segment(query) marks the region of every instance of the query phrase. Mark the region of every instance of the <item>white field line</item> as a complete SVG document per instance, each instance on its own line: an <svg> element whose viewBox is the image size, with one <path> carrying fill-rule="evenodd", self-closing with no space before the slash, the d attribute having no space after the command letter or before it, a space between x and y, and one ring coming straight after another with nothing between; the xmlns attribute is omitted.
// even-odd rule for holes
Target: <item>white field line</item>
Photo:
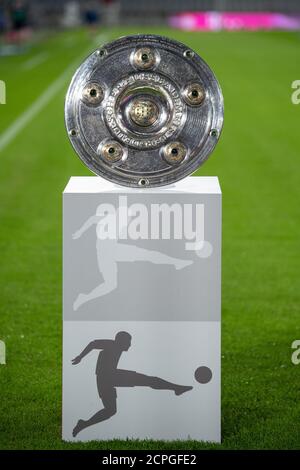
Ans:
<svg viewBox="0 0 300 470"><path fill-rule="evenodd" d="M47 60L49 56L49 54L45 52L43 54L43 52L36 55L22 64L22 69L25 70L30 70L41 64Z"/></svg>
<svg viewBox="0 0 300 470"><path fill-rule="evenodd" d="M6 148L27 125L32 121L51 100L63 87L68 79L70 79L70 74L75 70L78 65L79 59L76 59L39 97L0 135L0 153ZM107 40L107 36L103 34L96 38L98 47L103 42ZM88 52L90 52L90 46Z"/></svg>

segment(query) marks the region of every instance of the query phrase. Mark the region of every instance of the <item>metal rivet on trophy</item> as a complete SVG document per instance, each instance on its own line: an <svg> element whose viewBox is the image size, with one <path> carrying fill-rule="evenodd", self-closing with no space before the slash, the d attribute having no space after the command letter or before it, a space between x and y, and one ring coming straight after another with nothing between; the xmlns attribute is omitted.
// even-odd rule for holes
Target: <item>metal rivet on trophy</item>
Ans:
<svg viewBox="0 0 300 470"><path fill-rule="evenodd" d="M87 83L83 90L82 96L82 100L88 105L91 105L96 106L100 104L103 98L103 91L101 87L98 83Z"/></svg>
<svg viewBox="0 0 300 470"><path fill-rule="evenodd" d="M145 70L152 68L153 68L158 61L158 55L152 48L148 47L142 47L137 49L134 53L133 58L133 62L136 67L140 69Z"/></svg>
<svg viewBox="0 0 300 470"><path fill-rule="evenodd" d="M109 141L100 146L99 150L99 154L103 157L105 161L112 164L117 162L121 160L124 154L123 147L116 141Z"/></svg>
<svg viewBox="0 0 300 470"><path fill-rule="evenodd" d="M196 53L177 41L154 35L139 35L124 37L108 44L91 54L78 69L73 78L67 94L65 108L65 117L68 134L74 148L84 163L95 173L111 181L125 186L146 188L171 184L194 172L209 157L219 138L223 123L223 99L221 89L211 69Z"/></svg>

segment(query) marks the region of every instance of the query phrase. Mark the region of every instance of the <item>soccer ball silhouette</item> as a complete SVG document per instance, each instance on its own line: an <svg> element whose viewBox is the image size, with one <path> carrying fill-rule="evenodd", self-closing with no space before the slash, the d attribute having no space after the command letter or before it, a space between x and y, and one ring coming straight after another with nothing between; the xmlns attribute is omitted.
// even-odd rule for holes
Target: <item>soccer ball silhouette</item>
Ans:
<svg viewBox="0 0 300 470"><path fill-rule="evenodd" d="M209 383L212 378L212 373L211 369L205 366L199 366L195 371L194 376L197 382L204 384Z"/></svg>

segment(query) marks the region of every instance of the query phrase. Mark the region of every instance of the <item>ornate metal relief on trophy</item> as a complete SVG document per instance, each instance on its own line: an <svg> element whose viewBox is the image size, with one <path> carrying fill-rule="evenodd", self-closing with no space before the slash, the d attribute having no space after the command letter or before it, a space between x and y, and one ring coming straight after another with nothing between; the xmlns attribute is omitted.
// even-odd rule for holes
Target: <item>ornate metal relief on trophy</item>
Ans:
<svg viewBox="0 0 300 470"><path fill-rule="evenodd" d="M81 159L93 172L113 182L130 187L150 187L167 185L179 180L195 171L208 157L213 150L221 133L223 121L223 97L218 81L209 67L199 55L181 43L163 37L151 35L139 35L121 38L95 51L84 61L75 74L68 91L65 107L65 116L68 133L73 146Z"/></svg>

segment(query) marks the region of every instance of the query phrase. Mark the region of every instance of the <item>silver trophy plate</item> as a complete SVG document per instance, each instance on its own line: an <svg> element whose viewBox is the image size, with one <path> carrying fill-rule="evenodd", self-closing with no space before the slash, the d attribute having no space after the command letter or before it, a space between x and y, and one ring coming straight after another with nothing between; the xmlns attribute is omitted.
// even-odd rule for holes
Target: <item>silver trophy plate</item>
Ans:
<svg viewBox="0 0 300 470"><path fill-rule="evenodd" d="M68 134L75 151L91 171L115 183L131 187L151 187L167 185L175 182L194 172L208 157L213 150L219 138L223 123L223 97L218 81L210 68L201 57L181 43L164 37L153 35L136 35L121 38L106 45L92 53L81 65L75 73L68 90L65 105L65 118Z"/></svg>

